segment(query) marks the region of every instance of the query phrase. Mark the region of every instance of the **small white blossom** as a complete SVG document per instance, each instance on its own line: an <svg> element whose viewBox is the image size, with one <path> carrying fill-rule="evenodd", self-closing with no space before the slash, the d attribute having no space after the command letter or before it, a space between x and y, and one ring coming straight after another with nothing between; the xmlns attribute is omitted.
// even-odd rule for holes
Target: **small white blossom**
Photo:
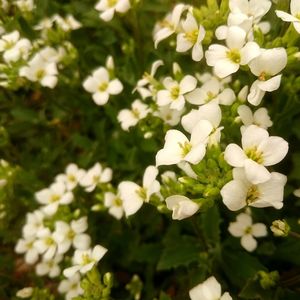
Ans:
<svg viewBox="0 0 300 300"><path fill-rule="evenodd" d="M189 6L181 3L176 5L171 13L167 15L163 21L159 23L155 30L154 35L155 48L157 48L158 44L163 40L175 33L179 26L182 13L187 9L189 8Z"/></svg>
<svg viewBox="0 0 300 300"><path fill-rule="evenodd" d="M228 30L228 34L226 38L226 46L215 44L210 45L208 49L205 54L206 60L208 65L213 67L214 72L218 77L223 78L238 71L241 65L246 65L254 58L260 54L260 47L254 42L246 42L246 35L245 31L240 28L236 26L231 26Z"/></svg>
<svg viewBox="0 0 300 300"><path fill-rule="evenodd" d="M57 70L57 66L55 62L49 62L44 59L41 55L37 54L29 61L28 66L22 67L19 72L19 75L25 77L29 80L35 82L40 82L41 85L46 87L53 88L56 86L57 82L57 76L58 72Z"/></svg>
<svg viewBox="0 0 300 300"><path fill-rule="evenodd" d="M300 198L300 188L299 188L295 190L294 189L293 193L295 196Z"/></svg>
<svg viewBox="0 0 300 300"><path fill-rule="evenodd" d="M217 300L215 299L222 300L232 300L232 297L228 294L230 293L226 292L222 295L221 288L221 286L214 276L211 276L203 282L199 284L193 288L189 291L189 295L191 300Z"/></svg>
<svg viewBox="0 0 300 300"><path fill-rule="evenodd" d="M185 99L184 94L190 92L196 88L197 83L197 79L190 75L185 75L180 82L178 82L170 77L166 77L163 81L163 85L167 89L159 90L157 94L157 104L160 106L164 106L170 104L170 108L173 109L182 110L185 105Z"/></svg>
<svg viewBox="0 0 300 300"><path fill-rule="evenodd" d="M175 126L180 122L181 116L184 112L185 111L184 107L182 110L172 109L171 110L170 105L167 105L163 106L159 106L157 111L153 114L163 120L164 123L169 125L171 126Z"/></svg>
<svg viewBox="0 0 300 300"><path fill-rule="evenodd" d="M17 291L16 296L20 298L28 298L32 296L33 292L33 288L31 287L26 287L22 289Z"/></svg>
<svg viewBox="0 0 300 300"><path fill-rule="evenodd" d="M253 113L250 108L246 105L242 105L238 107L238 111L237 111L240 118L240 119L244 125L241 128L241 132L245 132L244 131L248 126L252 125L256 125L262 128L267 129L267 128L272 126L273 124L268 113L268 111L266 108L262 107L258 109Z"/></svg>
<svg viewBox="0 0 300 300"><path fill-rule="evenodd" d="M95 264L97 264L102 257L104 256L107 251L107 249L100 245L96 245L93 249L83 250L76 250L73 257L72 262L73 262L73 266L68 268L63 271L64 277L65 275L68 279L69 278L75 275L78 271L82 274L84 274L91 270Z"/></svg>
<svg viewBox="0 0 300 300"><path fill-rule="evenodd" d="M120 197L119 192L117 195L111 192L106 192L104 195L104 204L108 209L109 214L119 220L121 219L124 213L123 202L121 198Z"/></svg>
<svg viewBox="0 0 300 300"><path fill-rule="evenodd" d="M34 2L33 0L18 0L14 2L15 4L21 11L26 12L32 11L35 7Z"/></svg>
<svg viewBox="0 0 300 300"><path fill-rule="evenodd" d="M173 211L172 214L172 219L177 220L181 220L189 217L193 215L198 211L199 207L199 205L195 203L195 202L184 196L178 195L172 195L174 196L170 196L165 199L167 206L167 208Z"/></svg>
<svg viewBox="0 0 300 300"><path fill-rule="evenodd" d="M53 237L57 244L57 253L60 254L66 253L70 248L72 244L75 249L84 250L90 248L91 239L89 235L84 233L87 229L88 226L86 217L79 218L81 219L71 221L70 226L68 223L61 221L56 221L55 226L55 230L53 234Z"/></svg>
<svg viewBox="0 0 300 300"><path fill-rule="evenodd" d="M42 209L47 215L51 215L55 214L59 206L59 205L63 205L70 204L73 200L73 196L72 192L66 190L66 189L65 185L61 182L55 182L48 188L39 191L35 193L35 197L38 202L44 205Z"/></svg>
<svg viewBox="0 0 300 300"><path fill-rule="evenodd" d="M39 253L37 249L34 247L35 237L26 237L28 238L20 239L19 239L15 247L15 252L21 254L25 253L25 262L29 264L33 264L36 263L39 257Z"/></svg>
<svg viewBox="0 0 300 300"><path fill-rule="evenodd" d="M92 98L97 105L103 105L107 103L110 95L116 95L122 92L123 86L121 82L116 78L110 81L110 75L106 68L100 67L93 72L92 75L88 76L86 80L82 83L85 90L92 94Z"/></svg>
<svg viewBox="0 0 300 300"><path fill-rule="evenodd" d="M141 120L147 116L150 111L149 107L138 99L136 99L132 104L130 109L124 109L119 112L117 118L118 120L121 124L122 129L127 131L130 127L134 126Z"/></svg>
<svg viewBox="0 0 300 300"><path fill-rule="evenodd" d="M61 270L59 266L59 263L62 261L63 257L62 255L56 255L56 256L48 260L44 258L43 259L41 262L36 265L36 274L40 276L48 275L51 278L57 277L61 272Z"/></svg>
<svg viewBox="0 0 300 300"><path fill-rule="evenodd" d="M295 29L299 34L300 32L300 5L299 0L291 0L290 5L290 10L291 14L289 14L285 12L280 10L276 10L276 15L284 21L287 22L292 22Z"/></svg>
<svg viewBox="0 0 300 300"><path fill-rule="evenodd" d="M26 218L26 222L22 229L23 236L26 238L33 237L35 238L44 227L43 220L44 222L45 214L40 210L35 210L35 211L31 213L27 213Z"/></svg>
<svg viewBox="0 0 300 300"><path fill-rule="evenodd" d="M54 239L53 235L49 229L50 228L45 228L39 232L38 239L34 242L34 246L40 254L42 254L44 259L48 260L52 259L55 255L57 250L57 244Z"/></svg>
<svg viewBox="0 0 300 300"><path fill-rule="evenodd" d="M257 223L253 224L251 216L247 214L243 213L242 213L237 216L236 221L237 222L231 222L228 229L231 235L235 237L240 237L241 239L241 244L243 248L250 252L254 251L255 250L257 246L257 242L254 237L263 237L267 236L267 230L266 226L262 223Z"/></svg>
<svg viewBox="0 0 300 300"><path fill-rule="evenodd" d="M80 277L79 273L75 273L72 277L65 279L61 281L58 287L58 291L63 294L66 294L65 297L66 300L70 300L74 298L75 297L82 295L84 291L81 287L80 284Z"/></svg>
<svg viewBox="0 0 300 300"><path fill-rule="evenodd" d="M67 166L65 170L65 174L61 174L57 175L55 179L57 182L61 182L64 183L67 189L68 190L72 190L78 185L80 181L83 177L85 175L85 171L83 169L79 169L77 165L73 163Z"/></svg>
<svg viewBox="0 0 300 300"><path fill-rule="evenodd" d="M262 183L267 181L271 178L271 174L266 168L266 166L270 166L279 163L284 158L288 151L288 143L280 137L274 136L270 136L266 130L255 125L251 125L242 133L242 148L235 144L229 144L225 150L224 157L228 164L234 167L244 167L246 176L249 181L254 184Z"/></svg>
<svg viewBox="0 0 300 300"><path fill-rule="evenodd" d="M131 6L129 0L101 0L96 4L95 9L99 11L100 11L100 18L106 22L111 21L115 13L116 12L121 13L125 13L129 10Z"/></svg>
<svg viewBox="0 0 300 300"><path fill-rule="evenodd" d="M247 99L251 104L256 106L260 104L265 92L270 92L278 89L280 85L281 79L282 74L276 75L284 69L287 63L287 54L285 48L275 48L273 49L262 49L261 54L252 60L249 64L250 69L252 73L258 77L258 78L252 85Z"/></svg>
<svg viewBox="0 0 300 300"><path fill-rule="evenodd" d="M153 166L148 166L144 173L142 187L133 182L129 181L124 181L120 183L118 188L120 196L123 202L123 206L125 213L126 217L136 213L140 209L144 202L149 202L150 198L153 194L158 193L160 189L160 185L156 178L158 174L158 169Z"/></svg>
<svg viewBox="0 0 300 300"><path fill-rule="evenodd" d="M188 12L185 20L181 22L183 32L178 33L177 37L177 41L176 52L185 52L192 48L192 59L195 61L200 61L203 56L203 48L201 43L205 36L205 30L203 26L198 24L196 20L192 14Z"/></svg>
<svg viewBox="0 0 300 300"><path fill-rule="evenodd" d="M260 208L267 207L271 206L277 209L281 209L283 206L284 186L287 180L286 176L276 172L272 172L269 180L263 183L257 184L253 184L247 180L244 169L240 168L234 168L233 171L233 179L229 182L221 189L221 193L223 200L223 202L230 210L235 211L241 209L247 205Z"/></svg>
<svg viewBox="0 0 300 300"><path fill-rule="evenodd" d="M111 181L112 177L112 170L109 168L103 168L100 163L96 163L93 167L88 170L85 175L81 178L80 183L80 185L84 187L87 192L91 192L95 189L98 184L103 183L107 183Z"/></svg>

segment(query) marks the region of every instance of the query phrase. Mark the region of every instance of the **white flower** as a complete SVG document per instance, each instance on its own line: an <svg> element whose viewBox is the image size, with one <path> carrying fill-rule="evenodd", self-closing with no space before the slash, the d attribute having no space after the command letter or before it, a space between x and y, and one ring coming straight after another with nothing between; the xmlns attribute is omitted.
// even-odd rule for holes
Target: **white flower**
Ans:
<svg viewBox="0 0 300 300"><path fill-rule="evenodd" d="M60 274L61 270L58 264L62 261L63 257L62 255L57 255L53 258L48 260L44 258L43 259L41 262L36 265L36 274L40 276L44 276L44 275L48 274L50 278L52 278L56 277Z"/></svg>
<svg viewBox="0 0 300 300"><path fill-rule="evenodd" d="M56 86L57 82L57 73L58 75L57 67L55 62L49 62L45 61L43 57L41 55L37 54L29 61L28 66L22 67L19 72L19 75L25 77L29 80L35 82L40 82L41 85L46 87L53 88Z"/></svg>
<svg viewBox="0 0 300 300"><path fill-rule="evenodd" d="M183 31L183 32L178 33L177 38L177 42L176 51L179 52L185 52L190 49L192 48L192 59L195 61L199 61L202 59L203 55L203 50L202 45L201 43L205 36L205 30L203 26L198 24L196 20L192 14L188 12L187 15L186 19L181 23Z"/></svg>
<svg viewBox="0 0 300 300"><path fill-rule="evenodd" d="M213 127L210 122L205 120L200 120L197 124L192 131L190 140L181 132L177 130L168 130L165 137L165 144L163 149L159 150L156 156L156 166L165 165L169 165L176 164L182 161L186 161L195 164L199 163L205 155L206 151L206 146L209 135L213 129Z"/></svg>
<svg viewBox="0 0 300 300"><path fill-rule="evenodd" d="M93 249L83 250L76 250L73 257L72 262L73 260L73 266L68 268L63 271L64 277L65 275L68 279L69 278L75 275L78 271L83 274L84 274L91 270L95 264L97 264L100 259L104 256L107 251L107 249L100 245L96 245Z"/></svg>
<svg viewBox="0 0 300 300"><path fill-rule="evenodd" d="M71 221L70 226L68 223L61 221L55 221L55 230L53 234L53 237L56 242L58 246L57 252L60 254L66 253L70 248L72 244L75 249L83 250L87 250L90 246L91 240L90 235L82 233L87 230L88 225L87 222L87 217L83 217L79 219Z"/></svg>
<svg viewBox="0 0 300 300"><path fill-rule="evenodd" d="M149 202L151 195L158 193L160 189L160 185L156 178L158 174L157 168L153 166L148 166L144 173L142 187L133 182L128 181L124 181L120 183L118 188L120 196L123 202L123 208L125 212L126 217L136 213L141 207L144 202Z"/></svg>
<svg viewBox="0 0 300 300"><path fill-rule="evenodd" d="M287 63L287 54L285 48L275 48L273 49L262 49L261 54L252 60L249 64L250 69L252 73L259 78L252 84L247 100L253 105L259 105L266 91L269 92L279 89L282 74L276 75L284 69Z"/></svg>
<svg viewBox="0 0 300 300"><path fill-rule="evenodd" d="M139 121L147 116L150 111L149 107L138 99L136 99L132 104L130 109L124 109L119 112L117 118L120 123L123 130L128 130L130 126L131 127L136 125Z"/></svg>
<svg viewBox="0 0 300 300"><path fill-rule="evenodd" d="M75 19L74 16L70 15L70 14L63 18L60 16L56 14L57 15L52 16L52 21L56 23L63 31L67 32L71 30L75 30L81 28L82 26L82 24Z"/></svg>
<svg viewBox="0 0 300 300"><path fill-rule="evenodd" d="M100 14L100 18L107 22L111 20L112 20L113 17L115 12L124 13L125 13L129 10L131 6L129 0L101 0L96 4L95 9L101 12Z"/></svg>
<svg viewBox="0 0 300 300"><path fill-rule="evenodd" d="M45 61L50 63L51 62L57 63L61 61L61 60L65 54L65 52L64 48L60 47L58 50L54 48L47 46L38 52L38 53Z"/></svg>
<svg viewBox="0 0 300 300"><path fill-rule="evenodd" d="M268 110L266 108L262 107L258 109L253 113L252 112L250 108L246 105L242 105L238 107L238 114L244 126L241 127L241 132L245 132L244 131L248 126L252 125L256 125L262 128L267 129L267 128L272 126L273 124L268 114Z"/></svg>
<svg viewBox="0 0 300 300"><path fill-rule="evenodd" d="M109 208L108 213L117 219L121 219L124 213L123 204L123 202L121 198L120 197L119 192L116 196L114 193L110 192L106 192L104 195L104 203L105 207Z"/></svg>
<svg viewBox="0 0 300 300"><path fill-rule="evenodd" d="M255 250L257 246L257 241L253 238L256 237L263 237L267 235L267 230L266 226L262 223L258 223L254 224L252 223L252 219L250 215L243 213L242 213L237 216L236 221L237 222L231 222L228 229L231 235L235 237L241 237L241 244L243 248L250 252L254 251Z"/></svg>
<svg viewBox="0 0 300 300"><path fill-rule="evenodd" d="M144 74L142 78L143 79L138 80L137 84L133 91L134 92L137 90L143 99L153 96L156 94L156 89L154 85L155 82L156 84L156 79L155 81L154 76L158 68L164 64L162 60L157 60L152 63L151 68L150 74L146 72Z"/></svg>
<svg viewBox="0 0 300 300"><path fill-rule="evenodd" d="M35 238L38 234L40 230L44 228L44 226L43 221L45 216L43 212L40 210L35 210L35 211L31 213L27 213L26 218L26 224L23 226L22 231L24 237L26 238L33 237Z"/></svg>
<svg viewBox="0 0 300 300"><path fill-rule="evenodd" d="M57 244L54 239L53 236L53 235L49 229L50 228L45 228L39 232L38 239L34 242L34 246L40 254L42 254L44 259L49 260L55 256L57 248Z"/></svg>
<svg viewBox="0 0 300 300"><path fill-rule="evenodd" d="M159 25L159 29L155 30L154 36L155 48L157 48L158 44L163 40L175 33L180 23L180 19L182 14L189 6L181 3L175 6L171 14L168 14L164 20Z"/></svg>
<svg viewBox="0 0 300 300"><path fill-rule="evenodd" d="M231 26L228 30L226 41L226 46L215 44L210 45L208 49L205 54L208 66L212 66L215 73L218 77L223 78L238 71L240 65L244 65L248 64L251 60L260 54L260 47L254 42L246 42L246 35L245 31L240 28L236 26Z"/></svg>
<svg viewBox="0 0 300 300"><path fill-rule="evenodd" d="M267 207L271 206L277 209L281 209L283 205L284 186L287 180L286 176L276 172L272 172L269 180L263 183L257 184L253 184L247 180L244 169L240 168L233 168L233 180L224 185L220 192L223 198L223 202L230 210L235 211L241 209L247 205L260 208Z"/></svg>
<svg viewBox="0 0 300 300"><path fill-rule="evenodd" d="M17 291L16 296L20 298L28 298L32 296L33 292L34 289L31 287L26 287L22 289Z"/></svg>
<svg viewBox="0 0 300 300"><path fill-rule="evenodd" d="M55 214L60 204L61 205L65 205L71 203L73 200L73 196L72 192L66 190L66 189L65 185L61 182L55 182L48 188L39 191L35 193L35 197L38 202L44 205L46 205L42 207L42 209L47 215L51 215Z"/></svg>
<svg viewBox="0 0 300 300"><path fill-rule="evenodd" d="M33 264L37 262L39 255L38 250L34 247L35 237L26 237L28 238L20 239L19 239L15 247L15 252L20 254L21 253L25 253L25 262L29 264Z"/></svg>
<svg viewBox="0 0 300 300"><path fill-rule="evenodd" d="M222 300L232 300L232 297L228 294L230 293L226 292L222 295L221 288L221 286L214 276L211 276L203 282L199 284L190 290L189 293L191 300L217 300L215 299Z"/></svg>
<svg viewBox="0 0 300 300"><path fill-rule="evenodd" d="M61 281L58 287L58 291L61 293L66 293L65 298L66 300L70 300L73 299L73 298L83 294L84 290L80 287L80 277L79 273L76 273L71 277Z"/></svg>
<svg viewBox="0 0 300 300"><path fill-rule="evenodd" d="M105 67L100 67L93 72L92 75L87 77L83 84L84 89L90 93L92 93L92 97L94 101L97 105L103 105L107 103L110 95L116 95L122 92L123 86L121 82L117 78L110 80L109 73Z"/></svg>
<svg viewBox="0 0 300 300"><path fill-rule="evenodd" d="M290 5L290 10L291 14L289 14L285 12L280 10L276 10L276 15L284 21L287 22L292 22L295 29L299 34L300 32L300 5L299 0L291 0Z"/></svg>
<svg viewBox="0 0 300 300"><path fill-rule="evenodd" d="M227 105L231 105L234 101L236 98L234 93L232 89L228 88L224 89L221 83L216 77L212 77L211 79L206 81L200 88L197 88L193 91L185 95L186 100L191 104L200 105L210 102L215 102L218 104Z"/></svg>
<svg viewBox="0 0 300 300"><path fill-rule="evenodd" d="M170 105L165 105L167 106L159 106L157 111L153 114L163 120L164 122L165 123L172 126L176 126L180 121L181 116L184 112L185 109L183 108L182 110L172 109L171 110Z"/></svg>
<svg viewBox="0 0 300 300"><path fill-rule="evenodd" d="M20 59L20 58L27 59L27 58L31 49L31 44L29 40L24 38L20 39L20 35L18 31L13 31L13 32L3 35L0 40L0 52L4 52L3 57L4 61L8 63L10 62L14 62Z"/></svg>
<svg viewBox="0 0 300 300"><path fill-rule="evenodd" d="M166 77L163 81L163 85L167 89L159 90L157 94L157 104L160 106L164 106L170 104L170 108L173 109L181 110L184 108L185 102L184 94L190 92L196 88L197 83L197 79L191 75L187 75L179 82L178 82L170 77Z"/></svg>
<svg viewBox="0 0 300 300"><path fill-rule="evenodd" d="M33 0L18 0L14 2L15 4L21 11L26 12L32 11L35 7L34 2Z"/></svg>
<svg viewBox="0 0 300 300"><path fill-rule="evenodd" d="M296 197L300 197L300 188L295 190L294 191L293 193Z"/></svg>
<svg viewBox="0 0 300 300"><path fill-rule="evenodd" d="M199 107L198 110L192 109L189 113L182 117L181 123L183 127L187 132L191 133L196 125L201 121L202 126L198 125L198 127L205 126L211 127L211 131L207 132L208 136L208 141L207 141L209 145L217 145L220 141L221 135L221 131L224 127L219 127L222 117L222 113L219 105L215 102L211 102L206 104Z"/></svg>
<svg viewBox="0 0 300 300"><path fill-rule="evenodd" d="M225 150L224 157L228 164L234 167L244 167L246 176L249 181L254 184L262 183L268 181L272 176L265 166L270 166L279 163L284 158L288 151L288 143L280 137L274 136L270 136L266 130L255 125L251 125L242 133L242 148L235 144L229 144Z"/></svg>
<svg viewBox="0 0 300 300"><path fill-rule="evenodd" d="M109 168L103 168L100 163L96 163L93 167L89 169L86 173L81 179L80 181L80 185L84 187L87 192L92 192L96 187L99 183L107 183L111 181L112 177L112 170Z"/></svg>
<svg viewBox="0 0 300 300"><path fill-rule="evenodd" d="M57 175L55 179L57 182L61 182L64 183L67 189L68 190L72 190L78 185L80 181L83 177L85 175L85 171L83 169L79 169L77 165L73 163L72 163L68 165L65 170L65 174L61 174Z"/></svg>
<svg viewBox="0 0 300 300"><path fill-rule="evenodd" d="M167 208L173 211L172 214L172 219L177 220L181 220L189 217L193 215L198 211L199 207L200 206L188 198L184 196L178 195L172 195L174 196L170 196L165 199L167 206Z"/></svg>

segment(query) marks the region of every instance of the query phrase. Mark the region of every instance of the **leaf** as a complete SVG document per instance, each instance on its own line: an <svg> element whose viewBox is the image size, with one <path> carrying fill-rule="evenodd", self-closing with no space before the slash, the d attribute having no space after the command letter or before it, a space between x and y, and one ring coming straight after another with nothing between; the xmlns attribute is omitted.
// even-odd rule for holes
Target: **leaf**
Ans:
<svg viewBox="0 0 300 300"><path fill-rule="evenodd" d="M164 249L161 256L157 266L157 270L166 270L174 268L181 266L188 266L192 262L199 260L200 252L197 239L189 236L182 236L182 237L172 240L172 242L168 243Z"/></svg>
<svg viewBox="0 0 300 300"><path fill-rule="evenodd" d="M220 214L217 205L215 205L202 214L202 223L203 233L205 237L206 240L210 243L215 244L219 243L220 239L220 227L219 229L220 223Z"/></svg>
<svg viewBox="0 0 300 300"><path fill-rule="evenodd" d="M267 271L264 265L255 257L245 252L237 251L233 251L229 249L224 250L222 254L222 259L221 263L223 270L234 285L242 287L248 279L253 277L259 270Z"/></svg>

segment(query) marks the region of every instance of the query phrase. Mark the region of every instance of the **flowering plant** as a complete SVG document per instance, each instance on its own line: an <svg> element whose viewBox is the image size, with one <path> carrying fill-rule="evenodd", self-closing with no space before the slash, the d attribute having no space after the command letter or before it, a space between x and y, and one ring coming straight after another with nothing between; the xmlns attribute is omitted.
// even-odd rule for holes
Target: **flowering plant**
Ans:
<svg viewBox="0 0 300 300"><path fill-rule="evenodd" d="M0 298L5 299L154 300L300 299L299 282L300 220L297 210L300 204L299 94L300 90L300 5L298 0L205 0L194 1L98 0L75 1L41 0L0 0L0 160Z"/></svg>

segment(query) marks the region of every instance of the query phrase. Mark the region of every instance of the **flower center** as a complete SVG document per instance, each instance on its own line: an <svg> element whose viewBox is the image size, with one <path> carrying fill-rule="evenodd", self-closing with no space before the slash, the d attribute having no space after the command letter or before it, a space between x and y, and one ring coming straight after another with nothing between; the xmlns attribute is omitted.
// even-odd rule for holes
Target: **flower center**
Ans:
<svg viewBox="0 0 300 300"><path fill-rule="evenodd" d="M208 102L215 98L216 95L210 91L208 91L207 94L206 102Z"/></svg>
<svg viewBox="0 0 300 300"><path fill-rule="evenodd" d="M69 174L67 177L70 182L76 182L76 178L73 174Z"/></svg>
<svg viewBox="0 0 300 300"><path fill-rule="evenodd" d="M46 73L45 74L45 70L41 69L39 70L37 70L36 73L36 77L39 81L40 80L44 77Z"/></svg>
<svg viewBox="0 0 300 300"><path fill-rule="evenodd" d="M93 261L88 254L82 254L82 261L81 265L86 265L92 262L93 262Z"/></svg>
<svg viewBox="0 0 300 300"><path fill-rule="evenodd" d="M175 100L178 98L180 91L179 86L176 86L172 87L170 93L171 93L171 97L174 101Z"/></svg>
<svg viewBox="0 0 300 300"><path fill-rule="evenodd" d="M136 190L137 195L140 197L145 200L147 199L147 192L145 188L140 187L138 190Z"/></svg>
<svg viewBox="0 0 300 300"><path fill-rule="evenodd" d="M98 175L94 175L92 179L93 183L96 184L99 182L100 178L100 176Z"/></svg>
<svg viewBox="0 0 300 300"><path fill-rule="evenodd" d="M139 119L140 115L140 113L138 109L134 108L133 110L132 108L132 113L135 118L138 119Z"/></svg>
<svg viewBox="0 0 300 300"><path fill-rule="evenodd" d="M75 232L71 229L70 229L67 235L67 237L69 240L73 240L75 236Z"/></svg>
<svg viewBox="0 0 300 300"><path fill-rule="evenodd" d="M188 142L184 142L184 144L180 143L179 144L180 147L182 152L182 156L183 158L191 151L192 147L192 145Z"/></svg>
<svg viewBox="0 0 300 300"><path fill-rule="evenodd" d="M248 190L246 198L246 202L249 206L252 202L253 203L259 198L260 194L259 190L258 190L257 186L253 185L248 189Z"/></svg>
<svg viewBox="0 0 300 300"><path fill-rule="evenodd" d="M254 148L247 149L245 152L245 153L249 159L250 159L258 163L258 164L262 164L264 160L263 159L263 153L257 150L257 147L252 147Z"/></svg>
<svg viewBox="0 0 300 300"><path fill-rule="evenodd" d="M252 226L249 226L245 228L244 231L245 234L251 234L252 230Z"/></svg>
<svg viewBox="0 0 300 300"><path fill-rule="evenodd" d="M226 52L226 54L227 58L233 62L237 64L239 64L241 60L240 51L237 49L232 49Z"/></svg>
<svg viewBox="0 0 300 300"><path fill-rule="evenodd" d="M297 12L295 16L296 18L300 20L300 12Z"/></svg>
<svg viewBox="0 0 300 300"><path fill-rule="evenodd" d="M50 201L51 203L59 201L60 197L60 195L56 194L52 194L54 195L51 195Z"/></svg>
<svg viewBox="0 0 300 300"><path fill-rule="evenodd" d="M8 50L14 47L15 43L11 41L6 41L4 48L6 50Z"/></svg>
<svg viewBox="0 0 300 300"><path fill-rule="evenodd" d="M48 238L45 238L45 244L48 246L50 246L54 244L54 240L50 237L46 237Z"/></svg>
<svg viewBox="0 0 300 300"><path fill-rule="evenodd" d="M107 90L108 84L107 82L103 82L98 86L98 90L101 92L103 92Z"/></svg>
<svg viewBox="0 0 300 300"><path fill-rule="evenodd" d="M193 44L195 44L197 42L198 36L198 31L197 29L195 30L190 32L186 32L185 34L185 38Z"/></svg>
<svg viewBox="0 0 300 300"><path fill-rule="evenodd" d="M118 1L119 0L108 0L107 2L109 8L110 6L110 8L115 6Z"/></svg>
<svg viewBox="0 0 300 300"><path fill-rule="evenodd" d="M117 196L114 200L113 204L115 205L113 206L121 207L122 205L122 200L118 197Z"/></svg>

